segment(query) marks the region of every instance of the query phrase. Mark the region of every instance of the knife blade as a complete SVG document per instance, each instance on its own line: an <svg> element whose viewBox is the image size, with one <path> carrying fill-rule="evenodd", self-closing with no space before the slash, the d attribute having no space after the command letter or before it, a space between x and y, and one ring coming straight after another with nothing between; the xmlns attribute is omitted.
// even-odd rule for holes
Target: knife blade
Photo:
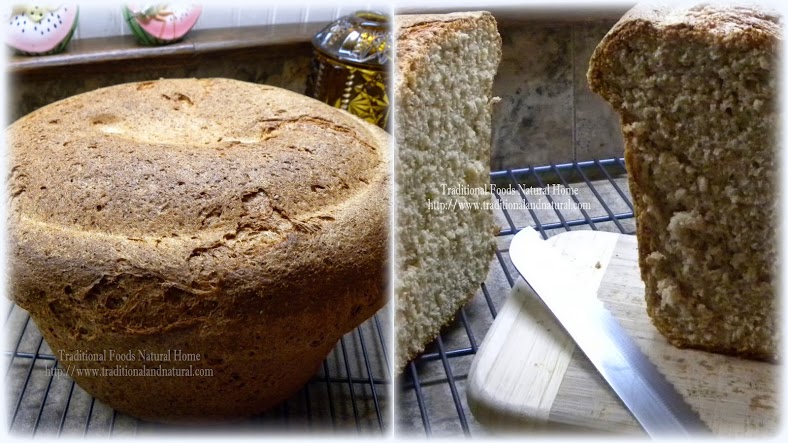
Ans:
<svg viewBox="0 0 788 443"><path fill-rule="evenodd" d="M649 435L654 437L683 436L709 434L710 430L674 387L658 370L596 296L592 289L583 287L561 273L565 259L542 239L539 233L531 228L525 228L515 235L510 245L509 254L515 267L528 285L540 298Z"/></svg>

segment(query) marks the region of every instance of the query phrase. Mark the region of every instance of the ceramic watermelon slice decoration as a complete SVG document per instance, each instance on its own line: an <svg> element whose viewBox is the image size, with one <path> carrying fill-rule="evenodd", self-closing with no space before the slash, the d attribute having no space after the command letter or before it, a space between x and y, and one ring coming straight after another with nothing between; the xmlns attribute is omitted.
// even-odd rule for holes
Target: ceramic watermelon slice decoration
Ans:
<svg viewBox="0 0 788 443"><path fill-rule="evenodd" d="M201 5L185 4L174 4L157 4L153 5L147 4L142 5L130 4L123 7L124 18L128 24L132 32L140 43L146 45L164 45L181 40L197 22L202 10Z"/></svg>
<svg viewBox="0 0 788 443"><path fill-rule="evenodd" d="M77 24L78 14L78 8L76 4L71 3L58 6L30 5L17 6L13 7L6 33L6 44L22 55L42 55L55 54L61 52L65 49L72 37Z"/></svg>

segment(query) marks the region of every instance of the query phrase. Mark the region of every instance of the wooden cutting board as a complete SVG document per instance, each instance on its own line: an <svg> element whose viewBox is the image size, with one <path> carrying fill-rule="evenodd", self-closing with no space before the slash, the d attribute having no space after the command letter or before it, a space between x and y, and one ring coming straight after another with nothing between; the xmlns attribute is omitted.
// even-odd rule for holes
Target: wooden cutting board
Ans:
<svg viewBox="0 0 788 443"><path fill-rule="evenodd" d="M607 432L642 433L640 426L552 315L522 280L518 281L487 334L472 364L468 378L468 404L477 420L491 429L505 432L529 429L594 429ZM575 231L558 235L546 240L566 258L565 269L560 270L560 278L573 278L598 288L597 295L649 358L676 388L716 434L727 436L764 436L777 432L779 415L779 366L699 351L678 349L669 344L653 326L646 312L643 282L640 278L636 240L634 236L592 231Z"/></svg>

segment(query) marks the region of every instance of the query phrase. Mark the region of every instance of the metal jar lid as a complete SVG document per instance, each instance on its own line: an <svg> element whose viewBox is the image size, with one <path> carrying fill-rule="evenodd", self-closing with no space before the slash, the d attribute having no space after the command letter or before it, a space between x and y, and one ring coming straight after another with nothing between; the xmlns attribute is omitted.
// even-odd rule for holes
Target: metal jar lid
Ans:
<svg viewBox="0 0 788 443"><path fill-rule="evenodd" d="M380 12L364 11L359 11L340 18L316 34L312 40L313 47L325 56L347 63L370 69L381 70L386 69L390 56L390 18Z"/></svg>

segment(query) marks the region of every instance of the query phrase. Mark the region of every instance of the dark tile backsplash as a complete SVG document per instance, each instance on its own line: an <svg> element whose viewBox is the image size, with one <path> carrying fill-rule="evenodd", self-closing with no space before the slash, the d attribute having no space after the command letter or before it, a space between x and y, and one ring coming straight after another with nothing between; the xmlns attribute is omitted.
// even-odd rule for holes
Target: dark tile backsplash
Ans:
<svg viewBox="0 0 788 443"><path fill-rule="evenodd" d="M546 22L520 21L512 22L499 19L499 31L502 37L503 55L493 91L501 100L494 109L493 122L492 170L497 170L624 155L617 114L598 96L589 90L586 80L588 62L595 47L617 20Z"/></svg>

